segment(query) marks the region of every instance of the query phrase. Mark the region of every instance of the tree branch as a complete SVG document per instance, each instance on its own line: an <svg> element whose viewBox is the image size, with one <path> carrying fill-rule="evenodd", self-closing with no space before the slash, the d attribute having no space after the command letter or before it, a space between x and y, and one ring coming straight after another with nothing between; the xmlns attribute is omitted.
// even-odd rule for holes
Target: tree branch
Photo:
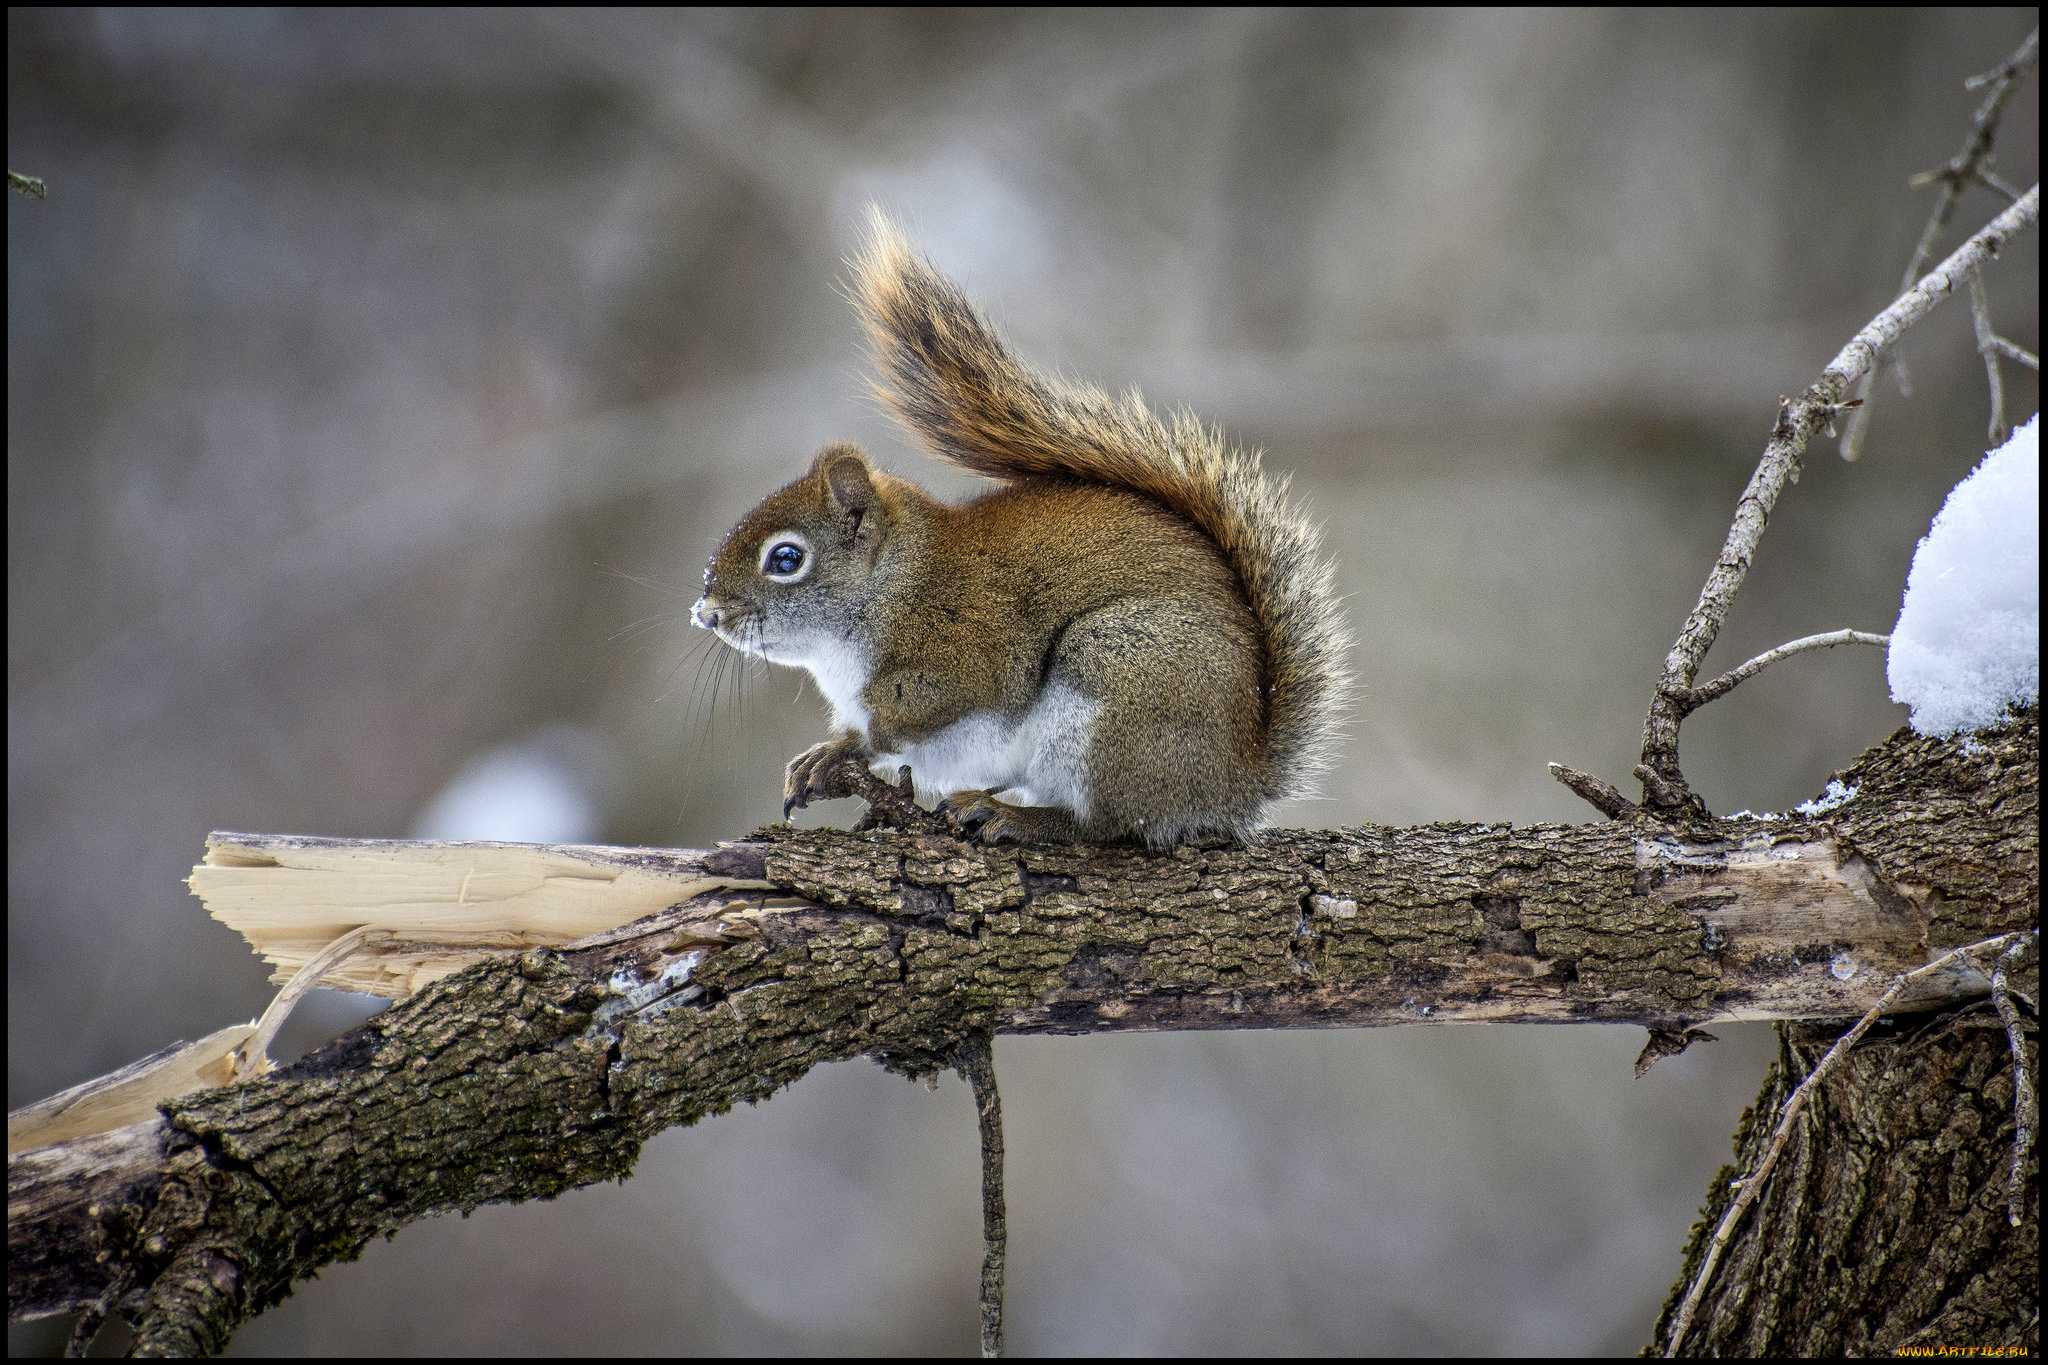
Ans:
<svg viewBox="0 0 2048 1365"><path fill-rule="evenodd" d="M1731 691L1736 686L1772 664L1802 652L1848 644L1857 644L1889 647L1889 636L1845 629L1794 640L1755 657L1736 668L1673 699L1687 714Z"/></svg>
<svg viewBox="0 0 2048 1365"><path fill-rule="evenodd" d="M961 1044L954 1066L972 1091L977 1113L980 1145L984 1256L980 1279L981 1354L985 1358L999 1358L1003 1353L1003 1313L1007 1244L1007 1223L1004 1188L1004 1153L1000 1100L993 1064L992 1034L973 1034Z"/></svg>
<svg viewBox="0 0 2048 1365"><path fill-rule="evenodd" d="M2021 193L1995 176L1989 168L1994 138L2007 104L2038 60L2038 26L2030 32L2012 56L1991 71L1965 81L1965 89L1992 88L1973 118L1971 130L1960 151L1943 169L1914 176L1908 183L1917 188L1940 181L1944 188L1902 275L1899 289L1902 294L1912 286L1956 208L1965 185L1975 181L2003 195L2009 202L2018 200ZM1875 388L1883 361L1865 372L1855 397L1862 403L1849 417L1838 446L1842 459L1852 462L1859 458L1875 400ZM1899 369L1902 390L1906 387L1902 365L1893 357L1888 357Z"/></svg>
<svg viewBox="0 0 2048 1365"><path fill-rule="evenodd" d="M1979 354L1986 369L1990 400L1987 437L1993 447L2003 444L2010 432L2005 420L1999 341L1990 318L1988 298L1980 270L1973 269L1968 274L1974 327Z"/></svg>
<svg viewBox="0 0 2048 1365"><path fill-rule="evenodd" d="M1578 771L1557 763L1550 763L1548 769L1553 778L1571 790L1612 820L1627 820L1641 815L1641 808L1623 796L1614 788L1596 776Z"/></svg>
<svg viewBox="0 0 2048 1365"><path fill-rule="evenodd" d="M2015 1138L2007 1182L2008 1222L2015 1227L2021 1224L2026 1160L2034 1148L2038 1111L2038 1096L2029 1068L2024 1041L2024 1027L2013 1001L2011 974L2030 957L2038 956L2038 934L2020 936L1999 956L1992 973L1992 1000L2005 1030L2015 1069L2014 1104Z"/></svg>
<svg viewBox="0 0 2048 1365"><path fill-rule="evenodd" d="M2003 355L2037 371L2040 367L2039 357L2005 338L1994 335L1991 339L1992 343Z"/></svg>
<svg viewBox="0 0 2048 1365"><path fill-rule="evenodd" d="M1864 327L1796 400L1785 400L1760 463L1741 496L1724 547L1667 659L1645 721L1642 762L1658 780L1645 782L1645 805L1658 815L1703 819L1706 807L1685 783L1678 760L1679 731L1686 712L1680 699L1690 696L1699 668L1741 586L1768 518L1787 482L1796 479L1805 445L1834 419L1847 388L1893 346L1904 331L1926 316L2010 239L2038 221L2038 183Z"/></svg>
<svg viewBox="0 0 2048 1365"><path fill-rule="evenodd" d="M773 890L708 890L562 947L510 948L434 983L309 1057L243 1084L177 1096L141 1124L10 1154L10 1318L83 1310L132 1272L112 1301L151 1350L212 1348L308 1274L421 1217L625 1176L650 1135L771 1095L819 1063L865 1054L906 1075L953 1066L976 1034L1494 1021L1631 1022L1676 1033L1712 1019L1855 1016L1933 950L2028 926L2038 915L2038 710L1971 742L1926 740L1903 730L1843 775L1860 794L1822 819L1728 823L1696 838L1620 825L1455 825L1270 833L1254 844L1172 850L978 846L931 834L774 830L710 853L583 849L641 870L634 898L757 872ZM290 848L339 870L359 850L402 881L406 850L438 886L463 846L278 839L270 866L241 838L242 886L303 882ZM1916 981L1903 1009L1983 995L1983 973L1963 966ZM588 871L555 878L573 887L602 881Z"/></svg>

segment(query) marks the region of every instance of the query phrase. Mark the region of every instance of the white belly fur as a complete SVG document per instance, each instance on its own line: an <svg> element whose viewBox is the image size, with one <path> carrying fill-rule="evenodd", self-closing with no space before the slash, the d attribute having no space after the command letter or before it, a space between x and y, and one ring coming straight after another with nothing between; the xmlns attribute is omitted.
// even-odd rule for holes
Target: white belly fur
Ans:
<svg viewBox="0 0 2048 1365"><path fill-rule="evenodd" d="M1020 722L1012 724L993 712L976 712L899 751L875 756L873 768L891 781L899 765L910 764L919 796L932 799L969 789L988 790L1018 805L1063 807L1084 818L1089 813L1086 756L1100 704L1061 684L1049 687Z"/></svg>
<svg viewBox="0 0 2048 1365"><path fill-rule="evenodd" d="M835 724L841 728L866 734L870 715L859 699L869 680L869 668L864 652L844 642L833 642L832 647L785 651L786 657L770 656L771 661L801 667L810 673L816 686L831 708Z"/></svg>

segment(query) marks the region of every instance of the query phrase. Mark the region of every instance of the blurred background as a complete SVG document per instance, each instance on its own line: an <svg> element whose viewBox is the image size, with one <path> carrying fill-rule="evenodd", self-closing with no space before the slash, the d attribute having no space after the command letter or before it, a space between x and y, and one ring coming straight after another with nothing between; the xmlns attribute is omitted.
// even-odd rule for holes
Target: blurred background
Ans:
<svg viewBox="0 0 2048 1365"><path fill-rule="evenodd" d="M1037 363L1195 408L1265 450L1325 523L1357 635L1361 698L1327 799L1281 810L1280 824L1589 818L1544 771L1552 759L1626 783L1655 673L1708 569L1777 410L1890 297L1932 202L1905 180L1956 152L1979 98L1962 84L2015 49L2034 9L1751 13L1162 11L239 12L9 9L8 165L48 180L47 202L8 196L8 979L10 1108L259 1011L267 971L181 887L210 829L708 845L774 819L783 761L827 731L809 684L721 663L685 615L721 531L839 437L949 495L970 487L909 448L868 400L842 277L864 204L885 204ZM1011 1150L1010 1342L1016 1353L1631 1353L1646 1339L1688 1226L1773 1049L1768 1026L1741 1026L1634 1081L1640 1030L1506 1028L1001 1040L997 1050ZM322 1277L240 1334L236 1353L972 1353L979 1239L973 1112L957 1078L928 1093L860 1060L820 1070L771 1103L655 1140L629 1184L418 1225ZM1779 509L1709 670L1822 629L1890 630L1916 537L1985 447L1986 390L1965 306L1950 304L1909 336L1912 397L1886 383L1860 464L1818 444ZM1686 771L1716 810L1784 810L1902 722L1873 649L1784 663L1687 724ZM2037 348L2037 233L1987 273L2001 332ZM2037 83L2005 117L1999 169L2022 187L2037 177ZM359 1022L376 1002L319 994L285 1054ZM65 1323L11 1329L14 1352L56 1351ZM2001 207L1972 190L1940 254ZM2036 410L2035 375L2006 366L2010 418Z"/></svg>

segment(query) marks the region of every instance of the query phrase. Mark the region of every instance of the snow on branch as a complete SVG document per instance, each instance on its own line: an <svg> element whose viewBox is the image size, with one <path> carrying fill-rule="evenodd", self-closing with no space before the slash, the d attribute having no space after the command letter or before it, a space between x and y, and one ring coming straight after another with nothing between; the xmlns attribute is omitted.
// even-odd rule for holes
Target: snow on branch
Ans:
<svg viewBox="0 0 2048 1365"><path fill-rule="evenodd" d="M1922 734L1945 736L1995 725L2007 712L2038 699L2040 683L2040 588L2039 415L2034 416L1953 489L1915 553L1887 662L1892 699L1910 707L1911 724Z"/></svg>

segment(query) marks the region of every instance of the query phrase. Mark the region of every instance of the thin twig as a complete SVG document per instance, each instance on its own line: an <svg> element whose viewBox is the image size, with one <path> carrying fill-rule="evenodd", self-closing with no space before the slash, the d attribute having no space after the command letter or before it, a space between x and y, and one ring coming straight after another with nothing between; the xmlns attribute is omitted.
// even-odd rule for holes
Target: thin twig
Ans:
<svg viewBox="0 0 2048 1365"><path fill-rule="evenodd" d="M1696 688L1691 689L1679 700L1687 714L1731 691L1736 686L1772 664L1799 653L1847 644L1856 644L1889 647L1889 636L1845 629L1794 640L1764 653Z"/></svg>
<svg viewBox="0 0 2048 1365"><path fill-rule="evenodd" d="M2038 26L2014 54L1998 65L1983 73L1968 78L1963 82L1965 90L1973 91L1996 81L2004 81L2031 68L2037 55Z"/></svg>
<svg viewBox="0 0 2048 1365"><path fill-rule="evenodd" d="M2016 201L2022 191L1981 165L1975 169L1974 178L1978 183L2005 197L2008 202Z"/></svg>
<svg viewBox="0 0 2048 1365"><path fill-rule="evenodd" d="M1004 1152L1000 1104L992 1056L992 1033L976 1033L962 1043L955 1057L955 1068L971 1087L977 1110L981 1148L984 1257L980 1282L981 1355L985 1358L999 1358L1003 1352L1003 1311L1007 1229L1004 1190Z"/></svg>
<svg viewBox="0 0 2048 1365"><path fill-rule="evenodd" d="M2040 365L2039 357L2033 353L2003 337L1994 335L1991 339L1993 345L2006 356L2038 372Z"/></svg>
<svg viewBox="0 0 2048 1365"><path fill-rule="evenodd" d="M1896 344L1901 335L1967 282L1968 273L1996 255L2009 240L2038 221L2039 187L2037 183L1865 326L1830 362L1815 382L1796 399L1784 400L1760 463L1741 496L1723 548L1682 631L1669 652L1645 722L1643 762L1661 781L1646 785L1646 802L1660 811L1705 816L1705 805L1686 786L1678 761L1679 728L1685 714L1679 699L1690 695L1699 668L1747 574L1757 543L1779 496L1798 471L1805 447L1843 409L1842 394Z"/></svg>
<svg viewBox="0 0 2048 1365"><path fill-rule="evenodd" d="M1992 973L1992 1001L2005 1030L2014 1062L2014 1100L2015 1136L2008 1180L2008 1209L2010 1225L2017 1227L2022 1221L2026 1158L2033 1149L2037 1126L2038 1100L2026 1055L2022 1023L2012 1001L2007 972L2037 943L2032 937L2024 937L2000 954Z"/></svg>
<svg viewBox="0 0 2048 1365"><path fill-rule="evenodd" d="M1971 131L1959 153L1943 169L1914 176L1908 183L1916 187L1942 181L1943 191L1902 274L1899 292L1910 289L1955 209L1967 182L1980 181L2015 202L2020 196L1988 170L1993 141L2007 104L2038 59L2038 25L2009 58L1990 71L1965 82L1965 89L1993 87L1973 117ZM1848 419L1839 447L1842 459L1853 462L1860 456L1881 364L1865 374L1855 396L1864 402ZM1906 389L1902 364L1894 358L1889 362L1898 368L1902 391Z"/></svg>
<svg viewBox="0 0 2048 1365"><path fill-rule="evenodd" d="M1990 317L1988 298L1980 270L1972 269L1968 275L1977 348L1986 368L1990 397L1988 440L1993 447L2003 444L2009 433L2004 416L2004 400L1999 350Z"/></svg>
<svg viewBox="0 0 2048 1365"><path fill-rule="evenodd" d="M1551 762L1547 767L1552 777L1580 796L1612 820L1626 820L1641 814L1641 808L1598 777Z"/></svg>
<svg viewBox="0 0 2048 1365"><path fill-rule="evenodd" d="M1920 967L1899 975L1871 1008L1850 1030L1841 1036L1786 1101L1770 1143L1755 1173L1738 1181L1739 1190L1717 1226L1699 1270L1678 1312L1664 1353L1667 1358L1675 1356L1690 1329L1694 1315L1737 1224L1764 1187L1798 1119L1818 1085L1894 1002L1911 981L1946 967L1966 957L1987 952L2000 952L2028 940L2027 933L2014 933L1959 947Z"/></svg>
<svg viewBox="0 0 2048 1365"><path fill-rule="evenodd" d="M15 172L10 169L7 174L9 187L30 197L41 199L47 198L48 192L46 183L40 178Z"/></svg>
<svg viewBox="0 0 2048 1365"><path fill-rule="evenodd" d="M64 1351L65 1358L87 1358L92 1347L114 1306L132 1285L136 1275L134 1262L123 1262L108 1284L104 1292L81 1312L75 1321Z"/></svg>

